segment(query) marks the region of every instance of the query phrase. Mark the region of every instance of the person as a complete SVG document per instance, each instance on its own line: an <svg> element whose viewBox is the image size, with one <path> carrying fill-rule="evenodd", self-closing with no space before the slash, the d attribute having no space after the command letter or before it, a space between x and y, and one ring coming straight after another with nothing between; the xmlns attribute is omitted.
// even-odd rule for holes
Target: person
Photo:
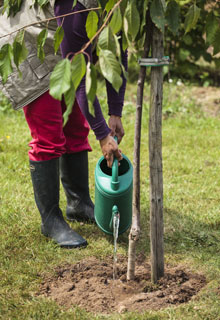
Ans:
<svg viewBox="0 0 220 320"><path fill-rule="evenodd" d="M35 201L41 216L41 231L43 235L53 239L59 246L67 248L85 247L88 243L85 239L71 228L64 218L59 205L59 189L60 177L67 199L66 215L68 220L87 221L94 222L94 205L90 197L88 174L88 153L91 149L88 139L90 126L100 143L101 149L109 167L112 166L113 158L122 159L122 154L113 138L116 134L119 144L123 137L124 131L121 119L126 84L126 80L123 76L123 83L118 94L110 83L106 82L109 112L109 121L107 126L97 96L94 102L94 116L89 113L88 103L86 95L85 82L85 76L82 80L76 93L76 97L72 111L65 126L63 128L63 114L66 109L65 101L55 100L49 93L49 77L55 65L61 58L60 54L55 55L53 48L53 38L57 25L62 25L64 32L64 37L60 47L63 59L66 55L70 58L84 46L89 40L87 36L85 26L88 12L82 11L86 8L97 7L96 0L79 0L73 9L73 0L52 0L43 10L35 6L30 7L29 1L23 1L20 11L13 17L2 16L0 23L0 47L9 40L1 36L30 24L37 20L40 25L33 25L25 29L25 40L29 53L27 58L20 66L23 77L19 77L18 72L14 70L6 83L0 82L0 89L10 100L15 109L23 108L25 117L31 133L32 139L30 143L29 158L31 175L34 193ZM55 15L57 19L48 23L48 37L45 44L45 58L42 64L36 56L36 37L45 26L44 20ZM127 53L122 51L122 61L127 69ZM85 51L93 61L91 45ZM58 17L71 12L80 12L64 18ZM10 37L10 41L14 40Z"/></svg>

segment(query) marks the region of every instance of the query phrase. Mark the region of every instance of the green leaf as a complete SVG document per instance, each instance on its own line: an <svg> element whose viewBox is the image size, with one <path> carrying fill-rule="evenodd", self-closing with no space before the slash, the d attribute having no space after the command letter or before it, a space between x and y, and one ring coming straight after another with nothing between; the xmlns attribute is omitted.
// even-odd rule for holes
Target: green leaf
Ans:
<svg viewBox="0 0 220 320"><path fill-rule="evenodd" d="M13 50L11 45L10 44L6 44L1 48L0 53L0 74L2 78L3 84L5 84L7 80L9 75L11 74L13 69L12 68Z"/></svg>
<svg viewBox="0 0 220 320"><path fill-rule="evenodd" d="M121 56L121 46L119 40L121 37L119 37L116 35L114 35L115 42L116 48L116 55L115 53L116 56L119 60L119 62L121 58L120 54Z"/></svg>
<svg viewBox="0 0 220 320"><path fill-rule="evenodd" d="M65 103L67 107L67 108L63 115L63 126L64 124L64 127L68 120L68 118L72 111L73 106L74 108L75 94L75 90L74 85L72 81L70 81L70 86L69 90L64 93L64 97Z"/></svg>
<svg viewBox="0 0 220 320"><path fill-rule="evenodd" d="M128 47L128 24L127 19L124 19L123 22L123 30L124 32L122 34L122 48L124 52Z"/></svg>
<svg viewBox="0 0 220 320"><path fill-rule="evenodd" d="M90 39L96 34L98 27L98 16L96 12L94 11L90 11L87 17L86 24L86 30L88 38Z"/></svg>
<svg viewBox="0 0 220 320"><path fill-rule="evenodd" d="M196 26L197 22L199 18L201 9L196 6L196 4L192 4L194 5L191 5L186 15L185 21L184 22L185 34L187 33Z"/></svg>
<svg viewBox="0 0 220 320"><path fill-rule="evenodd" d="M184 61L188 59L190 55L190 51L183 48L180 48L179 53L179 57L181 61Z"/></svg>
<svg viewBox="0 0 220 320"><path fill-rule="evenodd" d="M220 37L220 29L218 29L215 35L215 36L214 40L212 44L213 44L214 50L213 54L215 55L220 52L220 39L219 41Z"/></svg>
<svg viewBox="0 0 220 320"><path fill-rule="evenodd" d="M100 0L98 1L102 9L104 10L106 5L108 1L109 0Z"/></svg>
<svg viewBox="0 0 220 320"><path fill-rule="evenodd" d="M178 4L182 7L190 3L191 2L193 1L191 0L177 0Z"/></svg>
<svg viewBox="0 0 220 320"><path fill-rule="evenodd" d="M82 54L75 55L72 60L71 65L71 76L75 89L76 91L82 79L86 72L86 64L84 55L81 53Z"/></svg>
<svg viewBox="0 0 220 320"><path fill-rule="evenodd" d="M44 7L49 3L49 0L35 0L35 4L36 3L41 7L43 8Z"/></svg>
<svg viewBox="0 0 220 320"><path fill-rule="evenodd" d="M71 85L71 64L70 60L66 59L62 59L64 60L59 61L55 67L51 75L50 80L50 93L55 99L60 100L62 99L62 95L70 89Z"/></svg>
<svg viewBox="0 0 220 320"><path fill-rule="evenodd" d="M24 59L23 60L22 53L22 45L19 43L15 41L13 43L13 50L14 62L17 68L18 68L20 63L26 59L27 55L26 53Z"/></svg>
<svg viewBox="0 0 220 320"><path fill-rule="evenodd" d="M47 38L48 32L48 30L47 29L43 29L39 34L37 38L37 55L41 62L41 63L43 62L45 57L44 48L45 43Z"/></svg>
<svg viewBox="0 0 220 320"><path fill-rule="evenodd" d="M105 8L106 12L109 13L109 12L114 6L116 2L115 0L109 0L106 5Z"/></svg>
<svg viewBox="0 0 220 320"><path fill-rule="evenodd" d="M140 50L143 50L145 42L146 37L146 33L143 33L142 37L140 37L136 43L136 47Z"/></svg>
<svg viewBox="0 0 220 320"><path fill-rule="evenodd" d="M127 19L128 25L128 32L132 37L133 40L135 40L135 38L139 30L140 24L140 16L138 11L134 0L127 5L127 8L125 14L125 18Z"/></svg>
<svg viewBox="0 0 220 320"><path fill-rule="evenodd" d="M89 105L89 109L91 114L94 115L94 109L93 104L96 96L97 86L97 81L96 70L94 65L90 63L87 64L86 81L86 89L87 97Z"/></svg>
<svg viewBox="0 0 220 320"><path fill-rule="evenodd" d="M111 51L116 55L117 50L116 47L115 39L111 29L108 25L106 28L104 28L99 37L98 42L98 47L103 50L107 50Z"/></svg>
<svg viewBox="0 0 220 320"><path fill-rule="evenodd" d="M174 35L176 35L178 34L178 30L180 25L180 8L176 1L172 0L173 1L169 2L167 7L166 14L166 21L170 30L171 30Z"/></svg>
<svg viewBox="0 0 220 320"><path fill-rule="evenodd" d="M120 8L122 16L124 16L127 6L128 0L122 0L122 2L120 4ZM145 0L147 1L149 0Z"/></svg>
<svg viewBox="0 0 220 320"><path fill-rule="evenodd" d="M215 38L215 35L219 27L220 22L214 14L212 10L208 15L207 18L206 27L205 25L206 35L206 42L211 45Z"/></svg>
<svg viewBox="0 0 220 320"><path fill-rule="evenodd" d="M140 28L141 35L144 31L145 34L144 26L146 25L146 15L148 3L148 0L146 1L141 1L141 8L139 9L139 5L137 8L139 11L140 9L142 13L142 16Z"/></svg>
<svg viewBox="0 0 220 320"><path fill-rule="evenodd" d="M193 41L192 37L188 34L184 35L182 39L184 43L188 46L191 46L193 42Z"/></svg>
<svg viewBox="0 0 220 320"><path fill-rule="evenodd" d="M64 36L64 31L62 27L63 26L59 26L56 30L55 34L54 35L54 48L55 54L56 54L59 48Z"/></svg>
<svg viewBox="0 0 220 320"><path fill-rule="evenodd" d="M163 7L164 13L166 10L166 4L165 0L161 0L161 3Z"/></svg>
<svg viewBox="0 0 220 320"><path fill-rule="evenodd" d="M103 75L112 85L114 89L118 92L122 84L121 71L120 63L117 60L115 56L111 51L107 50L100 50L99 59L101 71Z"/></svg>
<svg viewBox="0 0 220 320"><path fill-rule="evenodd" d="M124 78L127 79L128 79L128 73L125 69L124 65L121 63L121 66Z"/></svg>
<svg viewBox="0 0 220 320"><path fill-rule="evenodd" d="M13 43L13 50L14 62L17 67L18 68L21 63L26 59L28 55L28 51L25 45L24 36L24 30L23 30L19 32L18 33Z"/></svg>
<svg viewBox="0 0 220 320"><path fill-rule="evenodd" d="M68 108L72 108L75 100L75 90L74 85L72 81L70 81L70 86L69 90L64 93L64 97L65 103L67 107Z"/></svg>
<svg viewBox="0 0 220 320"><path fill-rule="evenodd" d="M24 40L25 29L24 31L24 29L20 31L19 31L16 36L15 39L15 41L21 44L21 46Z"/></svg>
<svg viewBox="0 0 220 320"><path fill-rule="evenodd" d="M20 11L23 0L4 0L3 14L5 12L6 12L8 17L12 15L13 16L14 16Z"/></svg>
<svg viewBox="0 0 220 320"><path fill-rule="evenodd" d="M77 0L73 0L72 10L76 5L77 3Z"/></svg>
<svg viewBox="0 0 220 320"><path fill-rule="evenodd" d="M165 13L164 6L161 0L153 0L153 1L150 8L150 12L151 18L155 25L163 32L164 32L165 22L166 22L165 17Z"/></svg>
<svg viewBox="0 0 220 320"><path fill-rule="evenodd" d="M21 44L15 41L13 43L13 52L14 62L17 68L19 67L20 61L20 57L22 49L22 48Z"/></svg>
<svg viewBox="0 0 220 320"><path fill-rule="evenodd" d="M121 30L122 26L122 18L120 8L117 8L114 12L112 18L110 22L110 26L114 34L116 34Z"/></svg>

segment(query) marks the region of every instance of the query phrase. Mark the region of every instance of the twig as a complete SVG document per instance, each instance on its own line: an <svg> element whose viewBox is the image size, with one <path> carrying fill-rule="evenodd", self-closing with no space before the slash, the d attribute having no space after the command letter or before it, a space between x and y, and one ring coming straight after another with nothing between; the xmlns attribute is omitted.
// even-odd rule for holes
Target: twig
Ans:
<svg viewBox="0 0 220 320"><path fill-rule="evenodd" d="M66 14L50 18L36 22L29 24L18 29L12 32L2 36L0 38L1 39L5 37L10 36L15 33L27 28L38 24L49 23L49 22L58 18L65 18L67 16L73 15L78 13L90 11L95 10L99 10L102 8L100 7L96 7L98 8L93 8L81 10L79 11L73 12Z"/></svg>

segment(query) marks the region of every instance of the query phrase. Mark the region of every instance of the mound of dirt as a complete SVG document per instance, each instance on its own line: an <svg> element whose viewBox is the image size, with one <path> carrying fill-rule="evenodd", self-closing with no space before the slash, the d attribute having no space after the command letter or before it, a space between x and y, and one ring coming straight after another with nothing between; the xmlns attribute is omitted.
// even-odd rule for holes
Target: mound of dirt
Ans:
<svg viewBox="0 0 220 320"><path fill-rule="evenodd" d="M179 267L171 267L167 266L165 270L165 276L161 278L157 285L153 285L150 281L150 265L142 259L139 259L136 265L136 276L134 281L126 281L127 258L121 256L118 257L117 272L117 279L113 281L113 258L107 258L103 262L94 257L88 258L79 262L74 265L68 265L57 267L53 276L45 275L43 283L41 285L38 295L42 295L55 300L59 304L68 308L75 306L79 306L89 312L107 314L115 312L121 313L127 311L143 312L148 309L152 309L156 310L170 306L188 302L194 296L198 293L201 288L205 286L206 280L204 276L200 274L194 274Z"/></svg>

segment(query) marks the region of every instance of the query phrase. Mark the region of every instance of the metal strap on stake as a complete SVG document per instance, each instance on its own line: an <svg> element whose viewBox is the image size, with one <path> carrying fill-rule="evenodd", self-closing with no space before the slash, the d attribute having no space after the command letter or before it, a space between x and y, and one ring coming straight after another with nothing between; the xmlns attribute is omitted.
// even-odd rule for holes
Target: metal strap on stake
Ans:
<svg viewBox="0 0 220 320"><path fill-rule="evenodd" d="M140 66L153 67L160 67L165 65L169 65L170 61L169 57L167 56L162 57L164 58L143 58L138 60L138 62Z"/></svg>

